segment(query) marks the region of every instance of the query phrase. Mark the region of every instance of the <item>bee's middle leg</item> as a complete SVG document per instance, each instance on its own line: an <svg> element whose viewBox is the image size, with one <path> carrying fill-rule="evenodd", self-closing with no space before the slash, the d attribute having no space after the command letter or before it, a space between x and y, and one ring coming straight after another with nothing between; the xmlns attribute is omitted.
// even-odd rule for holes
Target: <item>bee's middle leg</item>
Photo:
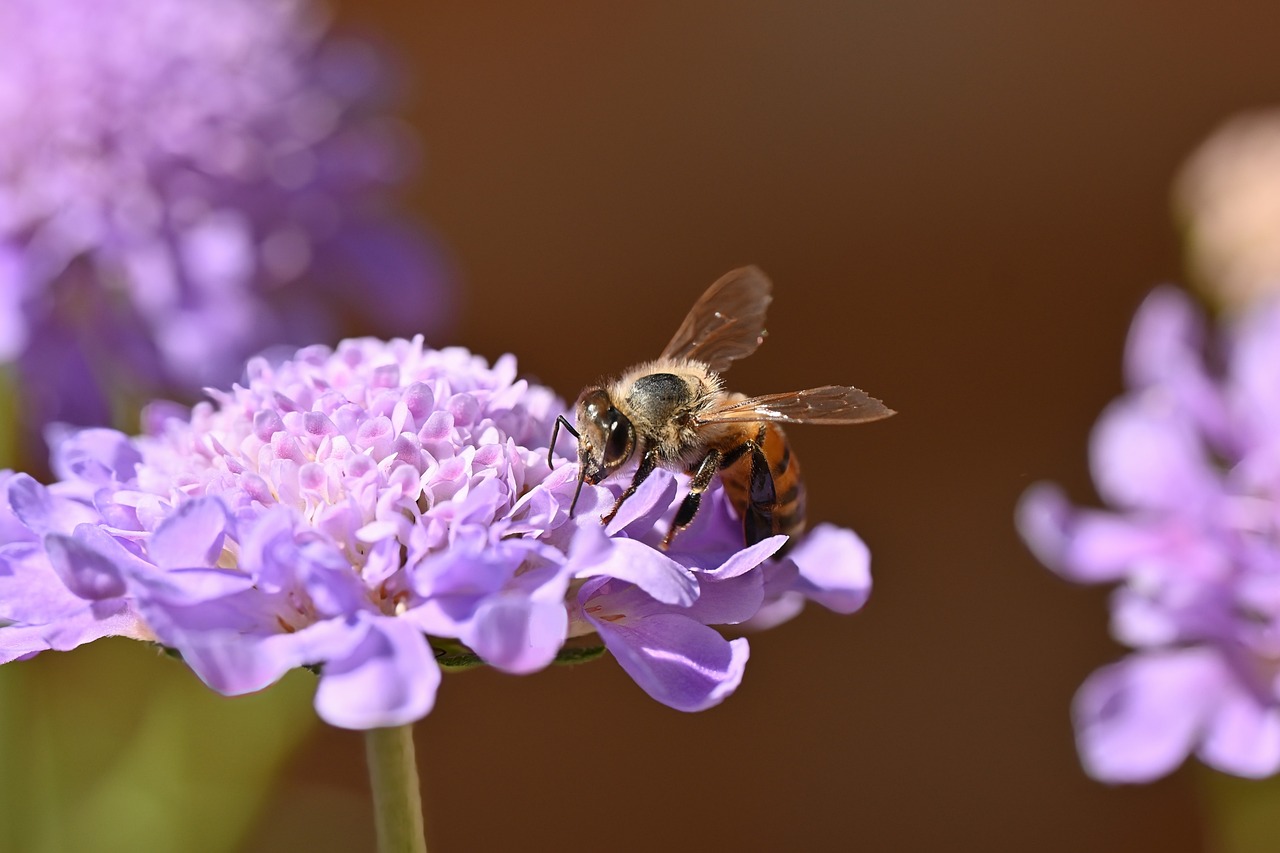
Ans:
<svg viewBox="0 0 1280 853"><path fill-rule="evenodd" d="M663 549L668 548L673 537L691 522L698 511L703 493L722 466L723 454L719 449L712 449L693 470L689 491L680 506L670 529L662 542Z"/></svg>

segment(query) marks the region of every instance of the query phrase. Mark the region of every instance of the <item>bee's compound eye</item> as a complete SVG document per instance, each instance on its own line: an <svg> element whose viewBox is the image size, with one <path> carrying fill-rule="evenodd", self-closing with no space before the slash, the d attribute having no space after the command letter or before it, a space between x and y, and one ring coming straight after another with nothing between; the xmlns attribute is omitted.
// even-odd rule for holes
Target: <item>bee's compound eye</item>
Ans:
<svg viewBox="0 0 1280 853"><path fill-rule="evenodd" d="M579 410L590 420L598 420L612 407L608 396L603 390L595 389L583 395L579 403Z"/></svg>
<svg viewBox="0 0 1280 853"><path fill-rule="evenodd" d="M632 427L630 421L615 408L611 408L608 413L607 424L608 431L604 451L604 465L611 467L622 464L630 454L632 445Z"/></svg>

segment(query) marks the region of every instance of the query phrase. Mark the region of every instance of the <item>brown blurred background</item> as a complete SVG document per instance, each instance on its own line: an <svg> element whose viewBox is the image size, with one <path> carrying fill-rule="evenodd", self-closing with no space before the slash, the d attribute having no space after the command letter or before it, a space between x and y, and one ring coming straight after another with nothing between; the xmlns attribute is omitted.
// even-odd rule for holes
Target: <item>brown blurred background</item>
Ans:
<svg viewBox="0 0 1280 853"><path fill-rule="evenodd" d="M514 351L527 371L572 397L586 381L657 353L701 289L732 266L757 262L776 282L768 345L732 372L735 387L752 393L847 381L882 397L902 414L886 423L854 429L797 428L790 432L808 471L812 517L853 527L872 545L875 592L863 613L841 618L812 608L795 622L756 638L742 689L717 710L685 716L647 699L611 661L519 679L480 671L446 678L436 710L416 728L433 850L570 849L646 850L1191 851L1207 847L1195 770L1146 787L1110 789L1084 777L1075 757L1067 708L1084 675L1122 652L1106 635L1105 591L1078 589L1051 577L1022 547L1011 524L1015 499L1031 481L1051 477L1089 501L1085 438L1096 413L1119 390L1122 341L1132 309L1156 282L1181 279L1180 245L1167 208L1174 169L1214 124L1236 110L1280 101L1280 5L1137 2L682 2L531 3L338 2L338 23L378 37L403 58L412 120L426 139L424 179L407 191L450 248L465 291L462 320L452 340L490 356ZM372 846L361 737L331 729L309 740L296 757L249 849L337 851Z"/></svg>

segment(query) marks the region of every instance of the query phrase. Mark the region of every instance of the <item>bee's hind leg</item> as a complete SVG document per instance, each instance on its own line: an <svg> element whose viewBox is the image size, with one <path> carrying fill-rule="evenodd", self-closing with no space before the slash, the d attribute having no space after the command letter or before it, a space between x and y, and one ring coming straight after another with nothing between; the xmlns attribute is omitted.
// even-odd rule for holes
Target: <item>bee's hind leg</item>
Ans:
<svg viewBox="0 0 1280 853"><path fill-rule="evenodd" d="M743 511L744 541L747 546L753 545L777 533L774 515L777 499L773 476L760 442L754 442L750 452L749 501Z"/></svg>
<svg viewBox="0 0 1280 853"><path fill-rule="evenodd" d="M662 549L667 549L675 535L692 521L699 508L702 495L722 466L723 452L713 448L693 470L689 491L680 506L670 529L662 542Z"/></svg>

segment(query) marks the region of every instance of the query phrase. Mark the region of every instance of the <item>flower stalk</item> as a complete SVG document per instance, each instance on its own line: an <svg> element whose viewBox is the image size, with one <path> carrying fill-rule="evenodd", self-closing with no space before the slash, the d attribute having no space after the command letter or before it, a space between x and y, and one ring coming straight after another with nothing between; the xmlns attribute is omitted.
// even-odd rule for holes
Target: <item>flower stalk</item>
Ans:
<svg viewBox="0 0 1280 853"><path fill-rule="evenodd" d="M368 729L365 733L366 753L372 791L379 853L426 853L420 790L415 757L412 724L393 727Z"/></svg>

